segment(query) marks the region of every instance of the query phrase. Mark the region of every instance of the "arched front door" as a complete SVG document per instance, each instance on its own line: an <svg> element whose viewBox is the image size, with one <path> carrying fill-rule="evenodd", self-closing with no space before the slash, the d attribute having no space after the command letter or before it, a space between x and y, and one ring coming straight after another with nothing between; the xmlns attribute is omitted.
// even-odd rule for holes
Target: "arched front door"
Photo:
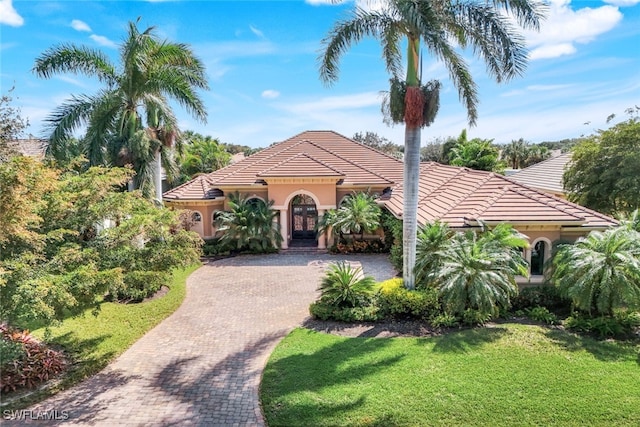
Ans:
<svg viewBox="0 0 640 427"><path fill-rule="evenodd" d="M292 239L316 239L316 233L315 228L317 220L317 209L313 198L307 195L298 194L291 200L291 209Z"/></svg>

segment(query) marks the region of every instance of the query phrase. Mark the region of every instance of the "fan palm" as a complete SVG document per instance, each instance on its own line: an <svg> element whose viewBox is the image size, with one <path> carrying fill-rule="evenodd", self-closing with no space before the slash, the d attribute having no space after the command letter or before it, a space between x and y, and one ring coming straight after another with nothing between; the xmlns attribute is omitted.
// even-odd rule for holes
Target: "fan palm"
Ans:
<svg viewBox="0 0 640 427"><path fill-rule="evenodd" d="M91 95L74 96L53 111L49 119L50 133L49 140L52 151L60 146L80 128L86 126L83 151L90 165L115 164L132 164L137 174L136 185L150 195L150 188L155 187L157 197L161 199L162 190L159 185L161 154L169 152L175 143L181 143L177 120L168 101L174 100L198 120L206 122L206 111L197 89L208 89L204 66L187 45L160 40L151 26L141 33L134 22L129 22L127 37L119 47L120 63L117 67L103 52L85 47L65 44L51 48L37 58L33 70L39 77L47 78L60 73L84 74L98 79L105 87ZM177 169L172 164L172 156L165 156L165 164L168 174ZM152 183L153 176L157 182Z"/></svg>
<svg viewBox="0 0 640 427"><path fill-rule="evenodd" d="M570 297L578 308L590 312L594 309L601 314L612 315L613 309L625 304L640 306L640 233L625 225L602 232L592 231L587 237L578 239L577 243L561 246L553 260L553 281L566 296Z"/></svg>
<svg viewBox="0 0 640 427"><path fill-rule="evenodd" d="M420 152L420 129L432 122L437 111L439 82L431 82L421 86L420 65L421 42L425 45L428 52L443 63L467 110L470 124L475 124L477 117L478 92L467 64L455 47L469 48L486 63L489 74L499 82L522 74L525 70L527 55L524 39L517 31L514 22L524 28L537 28L543 15L543 3L537 0L461 0L457 1L445 0L420 1L416 0L387 0L385 10L369 11L356 7L353 17L336 23L323 43L324 49L320 57L320 77L326 83L335 82L338 78L340 59L350 46L369 36L376 38L381 42L386 67L392 78L389 106L393 122L405 122L403 238L404 262L403 274L405 286L413 289L415 282L414 270L416 250L417 204ZM401 43L407 40L406 79L401 82L399 78L402 68Z"/></svg>

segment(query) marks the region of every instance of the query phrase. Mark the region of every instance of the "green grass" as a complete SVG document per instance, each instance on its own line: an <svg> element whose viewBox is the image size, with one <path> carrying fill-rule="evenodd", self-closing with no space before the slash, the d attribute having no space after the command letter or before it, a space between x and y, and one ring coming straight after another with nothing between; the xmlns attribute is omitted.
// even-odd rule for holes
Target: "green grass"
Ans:
<svg viewBox="0 0 640 427"><path fill-rule="evenodd" d="M597 341L590 338L576 336L563 331L528 325L503 324L496 327L464 330L433 338L346 338L300 329L295 330L281 342L272 355L265 370L261 390L261 399L269 426L346 426L470 426L558 425L565 426L640 426L640 344L636 342Z"/></svg>
<svg viewBox="0 0 640 427"><path fill-rule="evenodd" d="M122 304L110 302L103 302L96 317L88 310L82 316L67 318L59 326L51 327L48 332L43 328L33 330L32 334L57 347L61 347L73 363L73 367L56 386L42 392L31 395L12 404L21 407L43 398L61 389L66 388L99 371L115 358L122 353L147 332L175 311L181 304L186 294L186 278L201 265L195 265L184 270L175 270L168 294L159 298L138 304Z"/></svg>

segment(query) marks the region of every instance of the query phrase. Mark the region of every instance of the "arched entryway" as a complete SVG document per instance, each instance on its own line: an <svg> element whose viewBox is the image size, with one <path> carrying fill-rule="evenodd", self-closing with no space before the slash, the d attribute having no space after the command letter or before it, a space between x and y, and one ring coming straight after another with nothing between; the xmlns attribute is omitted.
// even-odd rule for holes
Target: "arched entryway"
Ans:
<svg viewBox="0 0 640 427"><path fill-rule="evenodd" d="M292 245L296 242L302 243L315 244L316 236L316 225L318 218L318 212L316 204L314 200L310 195L304 194L297 194L292 198L290 203L291 223L291 231Z"/></svg>

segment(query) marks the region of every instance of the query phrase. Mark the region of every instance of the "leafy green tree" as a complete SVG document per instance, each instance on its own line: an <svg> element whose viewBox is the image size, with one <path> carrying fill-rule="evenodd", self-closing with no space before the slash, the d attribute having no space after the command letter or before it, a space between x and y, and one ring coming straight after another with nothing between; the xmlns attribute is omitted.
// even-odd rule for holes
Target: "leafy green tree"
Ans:
<svg viewBox="0 0 640 427"><path fill-rule="evenodd" d="M250 198L236 193L229 196L229 204L230 210L219 212L215 219L215 223L221 244L241 251L246 250L261 253L271 251L279 247L282 240L279 225L275 220L280 213L272 208L273 202L266 203L260 199Z"/></svg>
<svg viewBox="0 0 640 427"><path fill-rule="evenodd" d="M404 260L403 275L405 286L411 290L415 285L414 269L416 252L417 204L420 152L420 129L433 121L438 110L440 82L432 81L423 85L421 81L420 68L421 42L426 48L427 53L442 61L468 113L469 123L474 124L477 118L478 92L467 64L455 47L469 48L486 63L489 75L499 82L523 74L526 65L527 55L524 39L517 31L514 23L524 28L537 28L543 15L543 4L535 0L506 0L490 3L482 1L429 1L389 0L382 11L368 11L357 7L349 19L336 23L324 42L324 50L320 58L320 77L326 83L336 82L338 75L340 58L351 46L366 37L374 37L380 41L387 70L392 77L387 107L392 122L405 124L404 159L404 183L403 240ZM401 81L402 63L401 46L406 39L406 78Z"/></svg>
<svg viewBox="0 0 640 427"><path fill-rule="evenodd" d="M28 125L28 120L21 117L19 109L11 106L12 100L11 93L15 88L11 88L7 94L3 94L0 98L0 163L7 161L11 157L17 154L16 148L10 144L17 139Z"/></svg>
<svg viewBox="0 0 640 427"><path fill-rule="evenodd" d="M49 49L36 59L33 71L40 77L47 78L60 73L79 73L96 78L106 86L95 94L75 96L54 110L49 119L51 133L49 138L51 150L59 152L66 141L82 126L86 126L86 134L82 139L84 153L90 165L121 165L132 164L136 172L135 185L150 197L155 186L156 198L161 199L160 170L161 164L169 176L178 171L171 151L175 143L181 144L181 134L169 101L174 101L183 107L194 117L204 122L206 118L206 111L197 90L208 88L204 66L187 45L160 40L151 27L140 33L135 23L130 22L127 37L119 46L121 62L118 66L110 61L107 55L97 50L71 44L62 44Z"/></svg>
<svg viewBox="0 0 640 427"><path fill-rule="evenodd" d="M227 166L230 162L231 158L231 154L226 151L225 147L220 141L209 136L203 136L199 134L191 132L185 132L185 138L186 142L185 147L185 155L182 161L182 172L191 178L197 174L205 173L209 173Z"/></svg>
<svg viewBox="0 0 640 427"><path fill-rule="evenodd" d="M504 165L499 160L499 150L492 144L493 140L488 140L476 138L459 142L452 148L450 155L450 165L466 167L472 169L479 170L500 172L504 169Z"/></svg>
<svg viewBox="0 0 640 427"><path fill-rule="evenodd" d="M535 145L528 142L521 138L517 140L513 140L508 144L503 147L500 156L501 159L507 162L508 166L514 169L519 169L527 167L540 162L549 158L551 153L547 147L539 144Z"/></svg>
<svg viewBox="0 0 640 427"><path fill-rule="evenodd" d="M523 167L528 167L534 164L541 162L550 158L551 157L551 153L548 148L540 144L534 144L529 147L529 151L527 157L524 162Z"/></svg>
<svg viewBox="0 0 640 427"><path fill-rule="evenodd" d="M587 236L579 239L575 244L561 245L553 259L553 274L551 278L565 296L570 297L577 308L590 312L594 310L598 313L611 316L614 309L624 305L640 307L640 233L634 229L631 222L626 225L609 229L603 232L593 231Z"/></svg>
<svg viewBox="0 0 640 427"><path fill-rule="evenodd" d="M375 133L366 131L364 134L360 132L354 134L352 139L365 145L369 146L382 152L397 158L402 159L403 155L403 146L394 143L386 138L382 137Z"/></svg>
<svg viewBox="0 0 640 427"><path fill-rule="evenodd" d="M575 145L572 151L572 158L564 175L564 186L568 193L569 200L603 213L612 214L620 214L629 213L640 207L640 138L640 119L633 117L584 140Z"/></svg>
<svg viewBox="0 0 640 427"><path fill-rule="evenodd" d="M121 187L131 178L131 171L119 168L91 168L85 173L61 173L29 158L17 157L0 166L0 195L3 205L0 211L0 288L2 295L0 302L0 320L20 325L30 321L38 321L47 324L81 312L90 307L99 307L105 292L114 295L127 294L145 278L138 296L149 290L146 283L153 277L155 284L166 284L172 268L189 265L199 259L201 240L198 235L181 229L177 213L163 209L158 209L138 192L122 192ZM9 203L10 209L4 209L4 202ZM105 230L105 222L112 223Z"/></svg>
<svg viewBox="0 0 640 427"><path fill-rule="evenodd" d="M350 195L345 198L340 207L336 210L328 210L318 224L318 231L324 232L331 227L334 233L342 235L347 234L360 234L360 239L364 241L364 234L373 232L380 227L380 222L381 210L373 196L367 193L361 192Z"/></svg>

